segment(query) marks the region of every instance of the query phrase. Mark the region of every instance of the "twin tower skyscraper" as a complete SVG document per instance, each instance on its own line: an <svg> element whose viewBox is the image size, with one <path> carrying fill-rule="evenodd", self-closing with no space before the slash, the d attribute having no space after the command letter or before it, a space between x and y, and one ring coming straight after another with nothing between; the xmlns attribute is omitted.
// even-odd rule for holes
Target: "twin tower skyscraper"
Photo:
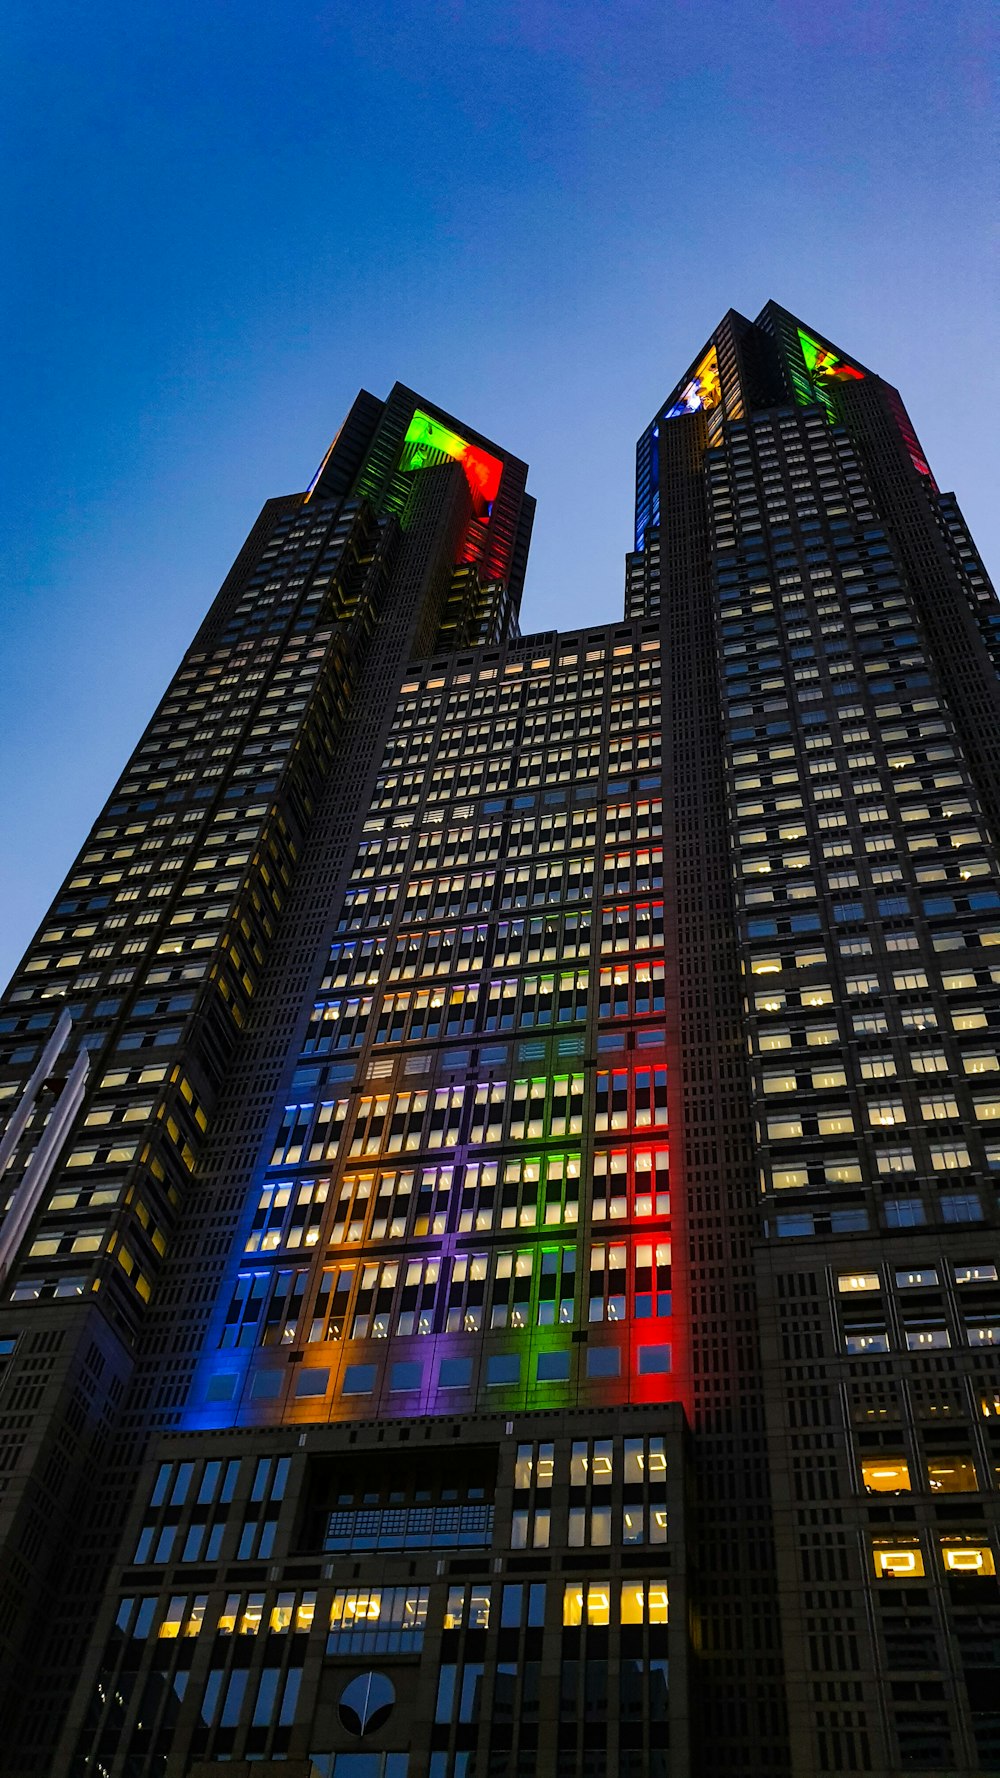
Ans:
<svg viewBox="0 0 1000 1778"><path fill-rule="evenodd" d="M268 501L5 995L0 1023L0 1606L6 1778L197 1778L245 1772L307 1778L668 1778L1000 1770L996 1674L1000 1421L1000 608L953 496L939 490L896 390L772 302L754 322L727 314L639 439L624 618L597 628L521 635L519 613L533 514L525 463L409 389L358 397L308 491Z"/></svg>

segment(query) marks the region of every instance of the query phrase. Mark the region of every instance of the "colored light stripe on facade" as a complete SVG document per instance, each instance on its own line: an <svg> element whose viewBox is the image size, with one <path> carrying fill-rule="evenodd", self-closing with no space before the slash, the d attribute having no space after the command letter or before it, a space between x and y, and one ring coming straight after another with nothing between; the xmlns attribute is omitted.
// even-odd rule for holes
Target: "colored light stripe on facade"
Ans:
<svg viewBox="0 0 1000 1778"><path fill-rule="evenodd" d="M797 332L807 368L813 377L832 377L842 380L864 380L864 373L855 367L844 362L830 349L823 346L815 339L800 328Z"/></svg>
<svg viewBox="0 0 1000 1778"><path fill-rule="evenodd" d="M700 362L693 376L665 417L669 419L682 414L711 409L719 405L721 398L721 384L717 356L713 346Z"/></svg>
<svg viewBox="0 0 1000 1778"><path fill-rule="evenodd" d="M433 452L461 463L471 488L489 505L496 497L502 473L502 462L478 447L473 446L418 408L413 414L404 437L400 467L404 472L421 468L434 461Z"/></svg>

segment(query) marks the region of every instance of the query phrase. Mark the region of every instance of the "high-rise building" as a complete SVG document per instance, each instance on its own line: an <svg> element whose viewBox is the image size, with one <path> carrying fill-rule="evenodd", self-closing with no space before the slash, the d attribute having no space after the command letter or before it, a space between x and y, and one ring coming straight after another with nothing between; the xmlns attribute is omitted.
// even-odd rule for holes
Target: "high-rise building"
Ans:
<svg viewBox="0 0 1000 1778"><path fill-rule="evenodd" d="M896 390L771 303L754 322L728 314L640 438L624 622L521 637L518 616L532 511L523 463L407 389L358 398L308 493L269 502L7 994L0 1075L10 1115L2 1142L0 1492L10 1775L203 1778L247 1763L294 1778L587 1778L1000 1771L996 1561L1000 1475L999 968L978 953L1000 942L1000 609L952 496L939 493Z"/></svg>

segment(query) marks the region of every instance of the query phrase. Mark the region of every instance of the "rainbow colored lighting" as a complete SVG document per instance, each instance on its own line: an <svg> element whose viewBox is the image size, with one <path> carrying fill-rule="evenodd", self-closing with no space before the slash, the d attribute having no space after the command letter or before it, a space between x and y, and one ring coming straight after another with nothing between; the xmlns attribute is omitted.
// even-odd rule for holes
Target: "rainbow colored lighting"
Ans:
<svg viewBox="0 0 1000 1778"><path fill-rule="evenodd" d="M799 328L798 336L807 369L813 378L835 378L841 380L864 380L864 372L842 361L838 355Z"/></svg>
<svg viewBox="0 0 1000 1778"><path fill-rule="evenodd" d="M668 411L665 417L669 419L679 415L717 407L721 399L721 385L716 352L713 346L701 361L691 379L682 391L676 402Z"/></svg>
<svg viewBox="0 0 1000 1778"><path fill-rule="evenodd" d="M455 434L418 408L412 416L404 438L400 469L407 471L429 466L445 458L460 462L471 488L488 505L495 499L500 483L503 466L501 461Z"/></svg>

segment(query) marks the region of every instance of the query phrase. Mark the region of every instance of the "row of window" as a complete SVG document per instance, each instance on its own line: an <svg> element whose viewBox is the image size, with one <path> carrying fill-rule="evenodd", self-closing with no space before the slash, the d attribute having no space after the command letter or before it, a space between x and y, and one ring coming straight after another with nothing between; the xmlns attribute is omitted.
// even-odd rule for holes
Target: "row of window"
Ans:
<svg viewBox="0 0 1000 1778"><path fill-rule="evenodd" d="M845 1351L854 1356L866 1356L889 1351L898 1345L910 1351L924 1351L950 1348L953 1343L951 1330L942 1322L925 1320L903 1326L898 1341L888 1328L872 1324L845 1328L843 1338ZM968 1320L962 1330L965 1342L976 1349L1000 1347L1000 1310L991 1316L979 1315Z"/></svg>
<svg viewBox="0 0 1000 1778"><path fill-rule="evenodd" d="M560 657L554 668L549 657L529 662L507 657L500 680L494 658L484 656L477 663L477 687L470 690L473 675L457 664L447 694L434 696L446 686L445 678L428 678L424 684L413 680L402 685L393 721L393 732L403 731L409 723L433 721L444 707L446 722L509 715L524 707L542 706L547 710L562 703L574 706L583 698L601 695L606 686L614 696L632 689L655 690L658 684L660 643L656 638L643 639L637 652L633 641L616 641L609 656L607 639L601 635L578 640L568 637L560 638Z"/></svg>
<svg viewBox="0 0 1000 1778"><path fill-rule="evenodd" d="M299 1589L269 1594L265 1591L233 1592L210 1614L209 1594L177 1594L162 1602L156 1595L123 1597L116 1618L116 1630L130 1640L194 1638L209 1632L225 1637L309 1634L317 1625L317 1591ZM330 1653L399 1652L420 1649L429 1621L430 1588L409 1584L395 1587L339 1588L332 1593L325 1625ZM493 1620L500 1628L543 1627L548 1589L545 1583L480 1585L452 1584L438 1606L441 1629L487 1629ZM565 1582L561 1597L562 1625L667 1623L668 1613L667 1582L646 1580L616 1582Z"/></svg>
<svg viewBox="0 0 1000 1778"><path fill-rule="evenodd" d="M944 1262L940 1265L926 1265L904 1269L894 1268L893 1275L896 1288L904 1290L932 1288L939 1286L944 1276L949 1276L957 1286L992 1285L1000 1280L997 1264L993 1261L981 1260L977 1261ZM838 1295L851 1296L881 1291L883 1287L882 1274L877 1268L838 1273L836 1280Z"/></svg>
<svg viewBox="0 0 1000 1778"><path fill-rule="evenodd" d="M933 1494L961 1494L978 1492L980 1487L976 1463L969 1451L955 1451L926 1457L922 1475L911 1479L911 1463L901 1454L888 1453L862 1458L860 1465L862 1486L868 1493L897 1495L912 1492L914 1488L927 1489Z"/></svg>
<svg viewBox="0 0 1000 1778"><path fill-rule="evenodd" d="M589 909L574 913L539 915L496 922L419 930L390 939L386 937L347 940L333 944L322 989L374 986L383 977L389 983L427 976L451 976L482 972L489 968L512 968L588 958L593 928L597 927L601 952L619 954L663 948L664 937L662 902L631 902L602 908L599 922L594 921Z"/></svg>
<svg viewBox="0 0 1000 1778"><path fill-rule="evenodd" d="M542 766L546 781L559 774L555 769L561 759L592 766L600 763L603 738L610 732L606 753L611 774L651 769L659 763L661 707L659 698L648 697L614 701L609 711L602 702L575 705L563 712L547 712L517 721L510 717L443 730L436 740L429 725L389 739L380 766L380 777L388 782L399 773L425 769L433 763L435 776L447 771L445 761L462 766L461 782L465 794L476 795L479 787L491 795L535 781L523 771L526 760Z"/></svg>
<svg viewBox="0 0 1000 1778"><path fill-rule="evenodd" d="M489 911L494 907L508 909L545 901L561 905L591 898L594 884L595 855L590 852L513 865L502 872L482 870L455 876L412 878L406 883L403 900L403 919L406 924L432 919L445 920ZM403 876L406 855L391 854L392 870L377 870L376 861L367 855L345 898L341 926L387 923L393 916L397 889L392 881L375 886L370 880L375 876ZM641 893L662 887L662 850L637 844L637 850L606 852L602 865L605 891L622 894Z"/></svg>
<svg viewBox="0 0 1000 1778"><path fill-rule="evenodd" d="M865 1232L872 1224L867 1208L853 1206L849 1208L832 1208L819 1211L780 1213L765 1225L765 1232L772 1232L779 1238L801 1239L810 1237ZM979 1192L941 1193L935 1200L933 1208L943 1224L950 1225L976 1224L985 1221L985 1212ZM880 1217L885 1228L890 1230L911 1229L924 1226L928 1221L928 1207L920 1197L912 1196L885 1197L880 1206ZM807 1183L823 1183L810 1177Z"/></svg>
<svg viewBox="0 0 1000 1778"><path fill-rule="evenodd" d="M808 1133L827 1135L850 1133L856 1129L853 1110L846 1105L827 1105L800 1111L796 1108L766 1118L766 1128L769 1141L787 1140ZM801 1082L795 1075L770 1076L765 1079L765 1092L777 1093L798 1092L807 1102L813 1093L847 1085L843 1068L812 1069ZM871 1128L900 1128L919 1121L913 1110L907 1108L902 1099L864 1098L860 1107L863 1117ZM954 1121L964 1115L965 1107L960 1111L957 1099L952 1093L940 1092L936 1095L916 1094L916 1111L923 1122ZM973 1096L971 1103L973 1116L979 1122L993 1122L1000 1118L1000 1097ZM959 1145L965 1159L950 1158L958 1152L951 1147L931 1143L932 1165L941 1170L968 1164L968 1150Z"/></svg>
<svg viewBox="0 0 1000 1778"><path fill-rule="evenodd" d="M568 1483L573 1488L607 1488L620 1480L629 1491L648 1483L662 1490L666 1480L667 1464L665 1441L661 1436L627 1437L620 1441L608 1438L574 1440L557 1455L554 1442L520 1443L515 1451L514 1491L533 1489L536 1494L548 1491L555 1485Z"/></svg>
<svg viewBox="0 0 1000 1778"><path fill-rule="evenodd" d="M497 1250L470 1254L363 1261L322 1270L308 1339L373 1338L564 1324L575 1323L577 1248L568 1246ZM587 1318L590 1322L642 1320L671 1314L671 1250L669 1241L632 1241L593 1242L587 1256ZM311 1276L307 1268L281 1268L240 1274L234 1286L220 1343L224 1347L290 1344L295 1338Z"/></svg>
<svg viewBox="0 0 1000 1778"><path fill-rule="evenodd" d="M377 1094L287 1106L270 1157L270 1166L291 1166L334 1158L352 1104L349 1153L352 1158L457 1147L459 1142L476 1145L537 1140L577 1134L583 1129L585 1074L560 1075ZM667 1124L667 1072L665 1066L636 1064L633 1068L597 1069L592 1076L593 1128L599 1132L665 1129Z"/></svg>
<svg viewBox="0 0 1000 1778"><path fill-rule="evenodd" d="M518 1352L489 1352L481 1365L471 1356L439 1357L430 1367L414 1357L390 1362L383 1374L375 1362L352 1361L344 1365L336 1388L344 1401L375 1397L377 1392L415 1399L450 1391L471 1392L478 1383L487 1390L519 1391L525 1387L524 1361ZM595 1385L611 1384L622 1378L624 1372L636 1379L647 1379L642 1392L662 1399L673 1364L670 1343L637 1344L624 1358L622 1345L591 1345L585 1348L579 1378ZM305 1365L291 1372L286 1368L264 1367L252 1373L248 1396L252 1403L275 1404L289 1388L296 1401L326 1400L331 1387L331 1369ZM574 1369L571 1350L565 1347L534 1351L530 1361L529 1387L570 1384ZM233 1402L242 1386L244 1376L220 1369L207 1380L204 1399L212 1403Z"/></svg>
<svg viewBox="0 0 1000 1778"><path fill-rule="evenodd" d="M549 1155L469 1162L462 1166L429 1166L346 1173L338 1180L268 1181L261 1189L254 1218L244 1246L248 1253L326 1244L337 1245L513 1228L549 1227L578 1221L581 1165L580 1155ZM593 1223L635 1220L669 1216L669 1156L666 1147L600 1150L593 1156L589 1211Z"/></svg>
<svg viewBox="0 0 1000 1778"><path fill-rule="evenodd" d="M552 858L569 852L596 855L598 824L596 807L528 815L516 814L508 821L485 819L474 825L469 818L472 813L459 807L449 811L449 821L425 825L416 835L412 873L421 878L434 872L472 865L487 865L505 858ZM648 818L651 834L657 830L650 814Z"/></svg>
<svg viewBox="0 0 1000 1778"><path fill-rule="evenodd" d="M547 976L527 975L484 982L459 983L386 995L380 1000L375 1030L377 1047L412 1042L584 1022L587 1017L591 975L580 970ZM656 959L602 969L596 978L598 1017L641 1019L664 1010L665 964ZM374 1004L371 994L317 1003L311 1018L302 1052L304 1058L360 1048Z"/></svg>

